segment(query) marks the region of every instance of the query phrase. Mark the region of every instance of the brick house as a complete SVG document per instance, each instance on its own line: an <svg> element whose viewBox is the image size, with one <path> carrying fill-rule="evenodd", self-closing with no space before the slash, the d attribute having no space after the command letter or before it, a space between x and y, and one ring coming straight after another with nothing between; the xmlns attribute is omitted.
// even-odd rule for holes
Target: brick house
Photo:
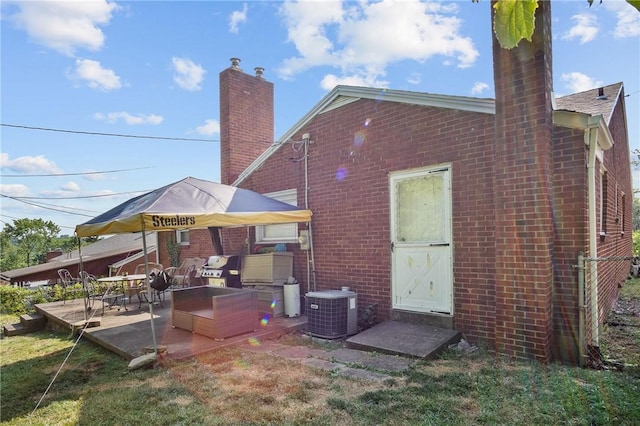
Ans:
<svg viewBox="0 0 640 426"><path fill-rule="evenodd" d="M509 356L582 363L586 345L598 347L597 326L604 320L630 270L627 257L631 255L632 187L623 87L621 83L555 99L552 92L551 17L548 2L540 2L534 38L512 50L501 49L494 38L495 100L347 86L336 87L274 144L273 140L273 84L265 80L260 67L253 76L242 71L236 58L220 75L222 183L233 184L310 208L314 214L311 224L273 230L259 227L249 231L252 246L283 242L294 255L294 274L304 290L336 289L346 285L358 294L359 305L373 308L378 321L394 319L432 323L461 330L469 341L486 343ZM209 232L192 230L181 257L212 255ZM224 230L225 245L234 253L246 252L246 230ZM311 250L301 250L296 238L301 231L311 232ZM624 261L577 263L579 256L620 258ZM592 309L579 309L585 294ZM579 281L581 270L590 278L583 286ZM166 254L159 242L161 260Z"/></svg>

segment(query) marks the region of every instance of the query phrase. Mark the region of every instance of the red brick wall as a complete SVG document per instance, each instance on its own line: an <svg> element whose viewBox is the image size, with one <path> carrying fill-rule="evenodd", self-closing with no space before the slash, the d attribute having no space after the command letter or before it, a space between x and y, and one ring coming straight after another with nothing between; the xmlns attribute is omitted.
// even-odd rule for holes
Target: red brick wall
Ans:
<svg viewBox="0 0 640 426"><path fill-rule="evenodd" d="M618 258L632 256L632 209L633 193L630 169L630 155L624 115L624 93L622 93L618 104L615 108L609 123L610 132L614 141L613 147L603 153L603 166L606 171L606 199L604 203L607 209L606 216L606 236L598 240L598 257L613 257ZM619 261L598 261L598 274L599 324L604 322L618 295L619 288L629 276L630 261Z"/></svg>
<svg viewBox="0 0 640 426"><path fill-rule="evenodd" d="M494 182L495 198L496 278L496 318L495 341L497 349L501 352L521 358L533 357L545 361L550 359L552 334L553 232L551 153L552 119L551 101L552 87L551 62L551 23L550 4L541 1L536 13L536 25L532 42L521 41L519 46L511 50L503 49L494 37L493 48L496 95L496 170Z"/></svg>
<svg viewBox="0 0 640 426"><path fill-rule="evenodd" d="M205 229L191 229L189 232L189 244L181 245L180 248L180 257L181 261L187 258L198 257L205 257L216 254L210 236L209 231ZM166 231L164 232L158 232L158 239L160 263L166 267L170 267L170 262L167 247L167 238L175 237L175 231Z"/></svg>
<svg viewBox="0 0 640 426"><path fill-rule="evenodd" d="M315 256L317 289L335 289L345 285L358 293L360 306L376 304L378 320L389 319L391 297L389 172L446 163L452 164L453 198L453 226L456 324L474 339L492 339L495 316L492 261L494 254L492 239L494 213L491 184L493 165L493 116L488 115L370 100L362 100L318 116L293 139L300 140L301 133L309 133L312 141L309 148L309 207L313 213L313 237ZM298 188L298 205L304 204L304 162L290 159L297 156L290 144L285 144L257 171L241 185L262 193L293 188ZM298 251L297 245L289 244L287 249L295 253L294 274L306 291L306 253ZM335 175L339 168L346 170L346 177L340 181ZM359 146L354 140L363 141Z"/></svg>
<svg viewBox="0 0 640 426"><path fill-rule="evenodd" d="M230 67L220 73L220 116L221 146L221 184L232 184L240 173L246 169L274 140L273 93L273 84L260 77L247 74L238 68Z"/></svg>
<svg viewBox="0 0 640 426"><path fill-rule="evenodd" d="M553 358L577 364L579 360L579 317L578 296L577 257L580 252L586 254L588 250L588 189L587 170L588 148L584 142L584 131L555 127L554 132L553 155L553 228L554 232L553 249L554 260L553 267L553 324L555 337L553 347Z"/></svg>

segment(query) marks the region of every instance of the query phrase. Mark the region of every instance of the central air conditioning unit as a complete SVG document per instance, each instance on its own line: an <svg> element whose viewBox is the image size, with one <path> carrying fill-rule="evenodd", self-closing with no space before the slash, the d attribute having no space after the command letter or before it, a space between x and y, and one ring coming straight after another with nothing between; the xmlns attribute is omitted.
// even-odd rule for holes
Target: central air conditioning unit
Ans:
<svg viewBox="0 0 640 426"><path fill-rule="evenodd" d="M307 331L310 335L330 339L339 338L355 334L357 333L357 293L346 290L327 290L323 291L310 292L306 294L305 309L305 313L307 316Z"/></svg>

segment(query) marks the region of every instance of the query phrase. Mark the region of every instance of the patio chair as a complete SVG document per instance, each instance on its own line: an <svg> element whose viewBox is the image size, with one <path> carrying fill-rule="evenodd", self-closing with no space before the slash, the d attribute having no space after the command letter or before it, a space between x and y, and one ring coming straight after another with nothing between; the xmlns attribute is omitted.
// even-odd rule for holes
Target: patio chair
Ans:
<svg viewBox="0 0 640 426"><path fill-rule="evenodd" d="M150 276L154 276L164 269L163 265L159 263L150 262L148 263L149 269L149 274ZM143 263L137 265L134 272L136 275L140 274L144 274L146 273L145 268L145 264Z"/></svg>
<svg viewBox="0 0 640 426"><path fill-rule="evenodd" d="M57 270L60 280L59 284L62 286L63 292L63 304L67 303L66 302L66 294L67 288L74 285L78 281L73 278L70 272L66 269L62 268Z"/></svg>
<svg viewBox="0 0 640 426"><path fill-rule="evenodd" d="M101 312L103 316L105 309L105 303L109 303L109 308L118 303L119 298L123 303L125 295L120 286L116 285L112 285L104 287L100 285L97 279L92 274L86 274L85 278L83 278L84 282L85 296L87 298L88 304L87 308L93 311L96 300L102 304ZM126 311L127 310L126 305L124 305Z"/></svg>
<svg viewBox="0 0 640 426"><path fill-rule="evenodd" d="M164 269L173 279L172 285L182 287L189 287L192 280L196 275L198 271L204 264L207 260L197 257L184 259L179 267L171 267Z"/></svg>

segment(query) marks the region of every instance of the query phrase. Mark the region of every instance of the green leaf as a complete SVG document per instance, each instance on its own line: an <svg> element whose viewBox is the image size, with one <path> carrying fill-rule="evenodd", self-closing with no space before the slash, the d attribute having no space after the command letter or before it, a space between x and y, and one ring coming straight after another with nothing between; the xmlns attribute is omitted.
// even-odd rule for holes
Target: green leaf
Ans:
<svg viewBox="0 0 640 426"><path fill-rule="evenodd" d="M538 0L500 0L495 3L494 31L501 47L508 49L516 47L523 38L530 41L535 27L535 19L534 15L538 5Z"/></svg>
<svg viewBox="0 0 640 426"><path fill-rule="evenodd" d="M640 12L640 0L627 0L628 3L634 7Z"/></svg>

